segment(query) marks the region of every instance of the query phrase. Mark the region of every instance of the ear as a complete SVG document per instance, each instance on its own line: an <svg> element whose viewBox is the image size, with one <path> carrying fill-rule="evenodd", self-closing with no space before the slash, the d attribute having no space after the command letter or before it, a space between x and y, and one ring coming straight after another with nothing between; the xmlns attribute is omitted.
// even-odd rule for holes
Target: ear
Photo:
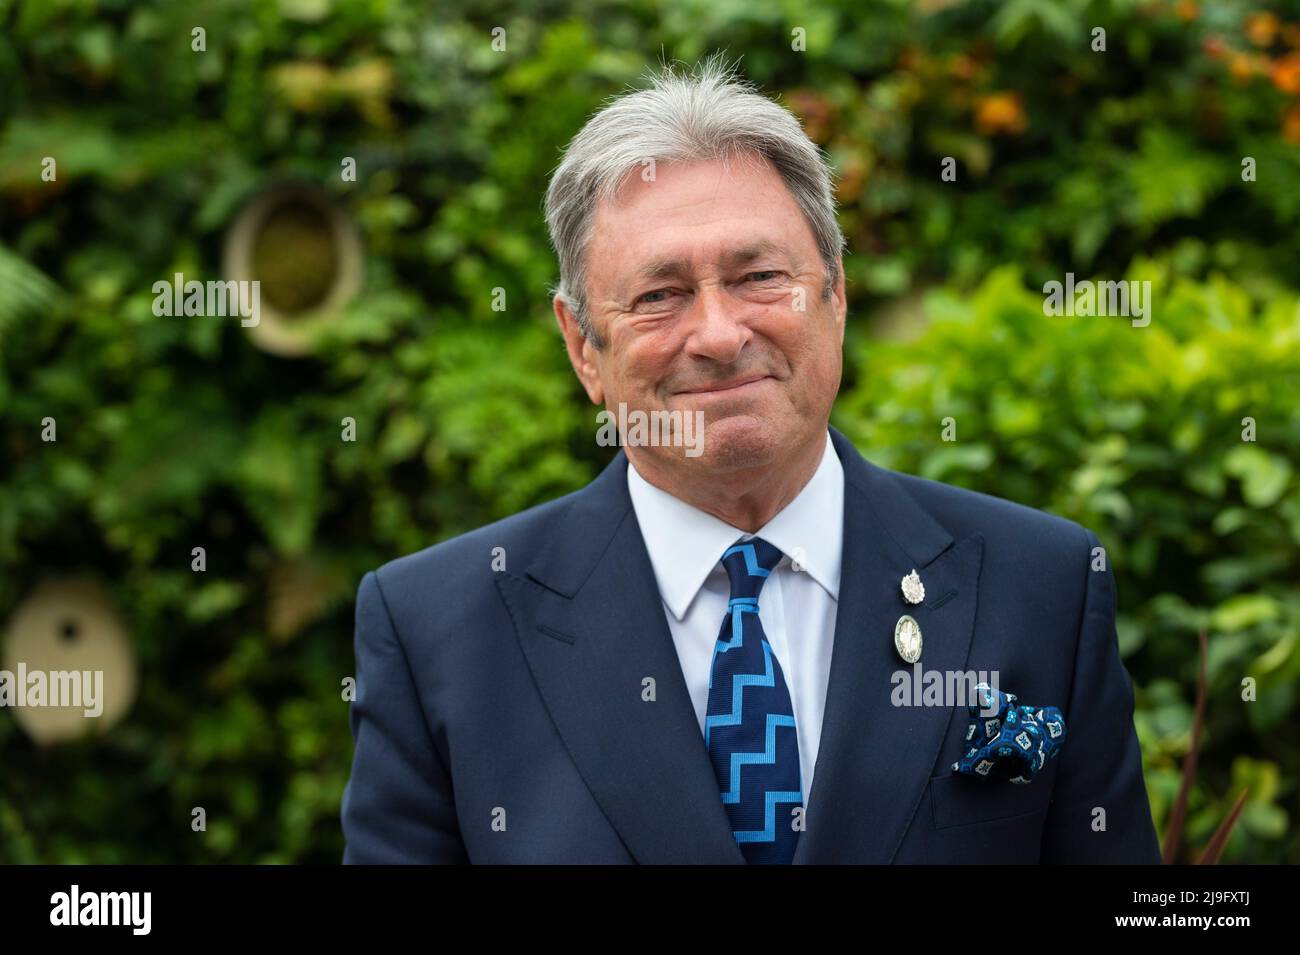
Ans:
<svg viewBox="0 0 1300 955"><path fill-rule="evenodd" d="M570 362L577 376L592 402L598 405L604 405L604 395L598 366L596 362L597 350L583 334L576 318L567 301L562 296L556 295L553 300L553 308L559 328L563 337Z"/></svg>
<svg viewBox="0 0 1300 955"><path fill-rule="evenodd" d="M844 340L846 316L846 302L845 279L842 256L837 257L838 266L837 277L833 291L833 302L835 318L839 331L841 346Z"/></svg>

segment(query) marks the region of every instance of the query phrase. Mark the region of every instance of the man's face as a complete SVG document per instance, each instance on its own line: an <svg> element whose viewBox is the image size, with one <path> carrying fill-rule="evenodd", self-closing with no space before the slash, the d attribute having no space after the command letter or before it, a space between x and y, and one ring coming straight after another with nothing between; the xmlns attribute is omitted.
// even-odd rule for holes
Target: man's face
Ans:
<svg viewBox="0 0 1300 955"><path fill-rule="evenodd" d="M842 270L829 300L822 297L826 274L811 229L777 171L765 160L747 157L739 160L659 164L649 182L636 169L626 178L616 201L598 206L587 254L589 316L604 347L598 349L583 339L563 301L555 307L574 367L593 401L616 413L621 402L630 410L704 413L703 457L688 457L681 447L628 448L634 463L649 455L664 469L699 467L719 472L774 463L824 433L841 378L845 305Z"/></svg>

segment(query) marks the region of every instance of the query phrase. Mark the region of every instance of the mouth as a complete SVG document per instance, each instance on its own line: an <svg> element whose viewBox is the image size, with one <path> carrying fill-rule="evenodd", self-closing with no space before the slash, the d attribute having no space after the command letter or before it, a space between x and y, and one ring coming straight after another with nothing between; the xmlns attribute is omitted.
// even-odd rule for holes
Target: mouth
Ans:
<svg viewBox="0 0 1300 955"><path fill-rule="evenodd" d="M771 375L755 375L727 382L709 385L698 388L684 390L679 394L705 395L722 394L736 392L771 378Z"/></svg>

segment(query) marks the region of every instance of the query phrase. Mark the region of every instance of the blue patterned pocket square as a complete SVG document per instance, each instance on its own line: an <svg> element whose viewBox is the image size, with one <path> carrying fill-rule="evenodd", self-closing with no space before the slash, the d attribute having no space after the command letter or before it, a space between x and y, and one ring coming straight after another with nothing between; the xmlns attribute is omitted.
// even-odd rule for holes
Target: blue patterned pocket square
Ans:
<svg viewBox="0 0 1300 955"><path fill-rule="evenodd" d="M1009 779L1011 783L1026 784L1057 754L1065 739L1067 729L1061 712L1056 706L1036 707L1016 704L1017 697L981 683L976 687L979 704L968 707L970 720L966 735L967 750L965 756L953 765L954 772L982 778Z"/></svg>

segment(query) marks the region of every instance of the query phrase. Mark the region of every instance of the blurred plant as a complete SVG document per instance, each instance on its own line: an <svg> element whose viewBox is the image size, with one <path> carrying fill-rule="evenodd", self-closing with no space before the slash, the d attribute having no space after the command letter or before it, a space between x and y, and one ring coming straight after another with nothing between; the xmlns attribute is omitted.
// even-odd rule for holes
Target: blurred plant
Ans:
<svg viewBox="0 0 1300 955"><path fill-rule="evenodd" d="M1199 663L1194 720L1190 748L1183 767L1178 793L1168 820L1163 840L1163 864L1175 864L1182 839L1188 798L1195 778L1201 735L1204 724L1206 693L1205 667L1208 654L1206 632L1202 629L1199 635ZM1216 864L1221 856L1248 796L1248 790L1243 790L1228 815L1220 825L1198 859L1198 864Z"/></svg>

